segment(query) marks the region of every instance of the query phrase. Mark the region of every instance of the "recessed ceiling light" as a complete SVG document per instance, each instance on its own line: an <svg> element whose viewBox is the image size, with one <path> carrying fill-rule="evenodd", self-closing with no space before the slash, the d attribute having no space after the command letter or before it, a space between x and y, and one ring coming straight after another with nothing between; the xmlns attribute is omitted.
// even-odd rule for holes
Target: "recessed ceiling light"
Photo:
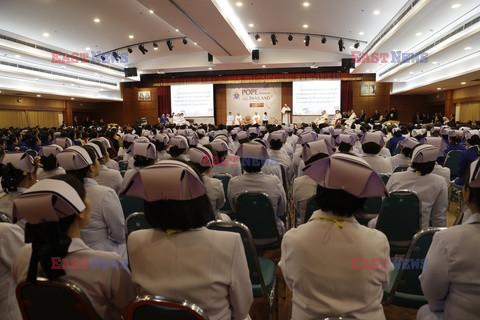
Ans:
<svg viewBox="0 0 480 320"><path fill-rule="evenodd" d="M467 83L465 82L461 82L461 85L465 85Z"/></svg>
<svg viewBox="0 0 480 320"><path fill-rule="evenodd" d="M462 6L461 5L460 3L456 3L451 6L452 9L456 9Z"/></svg>
<svg viewBox="0 0 480 320"><path fill-rule="evenodd" d="M350 49L354 49L354 47L352 46L350 46Z"/></svg>
<svg viewBox="0 0 480 320"><path fill-rule="evenodd" d="M380 13L380 11L378 10L374 10L373 13L375 15L379 15Z"/></svg>
<svg viewBox="0 0 480 320"><path fill-rule="evenodd" d="M155 12L153 10L149 10L149 13L153 14Z"/></svg>
<svg viewBox="0 0 480 320"><path fill-rule="evenodd" d="M96 23L99 23L101 20L98 18L94 18L94 20L92 20Z"/></svg>
<svg viewBox="0 0 480 320"><path fill-rule="evenodd" d="M393 49L392 51L396 52L400 50L397 49Z"/></svg>
<svg viewBox="0 0 480 320"><path fill-rule="evenodd" d="M359 35L364 35L364 32L360 31L362 32L359 32Z"/></svg>
<svg viewBox="0 0 480 320"><path fill-rule="evenodd" d="M18 53L17 55L16 53L15 58L21 58L21 57Z"/></svg>
<svg viewBox="0 0 480 320"><path fill-rule="evenodd" d="M433 65L437 65L439 63L437 61L433 61L432 63Z"/></svg>
<svg viewBox="0 0 480 320"><path fill-rule="evenodd" d="M95 72L95 76L96 74L98 77L99 74Z"/></svg>
<svg viewBox="0 0 480 320"><path fill-rule="evenodd" d="M441 90L443 88L438 87L437 90Z"/></svg>
<svg viewBox="0 0 480 320"><path fill-rule="evenodd" d="M418 36L422 36L423 34L424 33L418 32L414 35Z"/></svg>
<svg viewBox="0 0 480 320"><path fill-rule="evenodd" d="M209 67L208 70L212 70L212 67Z"/></svg>
<svg viewBox="0 0 480 320"><path fill-rule="evenodd" d="M175 29L176 32L179 32L179 29Z"/></svg>
<svg viewBox="0 0 480 320"><path fill-rule="evenodd" d="M41 97L41 95L39 94L35 95L38 97Z"/></svg>
<svg viewBox="0 0 480 320"><path fill-rule="evenodd" d="M194 42L194 45L198 45L198 43L196 42Z"/></svg>
<svg viewBox="0 0 480 320"><path fill-rule="evenodd" d="M468 46L463 49L465 50L470 50L473 48L469 46Z"/></svg>
<svg viewBox="0 0 480 320"><path fill-rule="evenodd" d="M84 48L88 51L92 49L89 47Z"/></svg>
<svg viewBox="0 0 480 320"><path fill-rule="evenodd" d="M394 78L396 79L393 79L394 83L395 82L399 79Z"/></svg>
<svg viewBox="0 0 480 320"><path fill-rule="evenodd" d="M303 2L303 6L305 7L309 7L310 5L310 3L308 2Z"/></svg>
<svg viewBox="0 0 480 320"><path fill-rule="evenodd" d="M413 72L408 72L412 75L415 73Z"/></svg>
<svg viewBox="0 0 480 320"><path fill-rule="evenodd" d="M366 72L370 72L369 68L368 70L367 68Z"/></svg>
<svg viewBox="0 0 480 320"><path fill-rule="evenodd" d="M128 37L131 39L135 38L134 37L134 35L129 35Z"/></svg>
<svg viewBox="0 0 480 320"><path fill-rule="evenodd" d="M243 6L243 3L239 1L237 3L236 1L236 6L239 7Z"/></svg>
<svg viewBox="0 0 480 320"><path fill-rule="evenodd" d="M308 26L309 25L305 24L304 23L303 28L308 28Z"/></svg>
<svg viewBox="0 0 480 320"><path fill-rule="evenodd" d="M254 25L255 24L251 23L247 26L252 27L254 27Z"/></svg>
<svg viewBox="0 0 480 320"><path fill-rule="evenodd" d="M262 39L260 38L258 38L257 41L262 41Z"/></svg>
<svg viewBox="0 0 480 320"><path fill-rule="evenodd" d="M71 86L75 86L75 84L70 84Z"/></svg>
<svg viewBox="0 0 480 320"><path fill-rule="evenodd" d="M262 65L262 68L266 68L266 65Z"/></svg>
<svg viewBox="0 0 480 320"><path fill-rule="evenodd" d="M72 97L69 99L74 100L76 99Z"/></svg>
<svg viewBox="0 0 480 320"><path fill-rule="evenodd" d="M44 32L43 35L45 37L49 37L49 33L48 32Z"/></svg>

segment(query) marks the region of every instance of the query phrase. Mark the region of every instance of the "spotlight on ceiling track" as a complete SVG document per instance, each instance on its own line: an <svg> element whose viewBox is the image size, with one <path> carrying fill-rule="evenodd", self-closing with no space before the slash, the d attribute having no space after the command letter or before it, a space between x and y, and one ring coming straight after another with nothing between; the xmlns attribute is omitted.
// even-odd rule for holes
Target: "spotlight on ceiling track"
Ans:
<svg viewBox="0 0 480 320"><path fill-rule="evenodd" d="M292 41L293 40L293 36L290 34L289 33L288 40L288 41Z"/></svg>
<svg viewBox="0 0 480 320"><path fill-rule="evenodd" d="M276 36L275 34L271 34L271 40L273 45L276 45L278 41Z"/></svg>
<svg viewBox="0 0 480 320"><path fill-rule="evenodd" d="M138 46L138 49L142 52L140 53L145 54L149 51L143 46L145 45L141 44Z"/></svg>
<svg viewBox="0 0 480 320"><path fill-rule="evenodd" d="M126 50L128 50L128 54L129 52L130 54L134 52L133 51L130 47Z"/></svg>
<svg viewBox="0 0 480 320"><path fill-rule="evenodd" d="M182 41L185 46L186 44L187 46L188 42L187 38L183 38L183 39Z"/></svg>
<svg viewBox="0 0 480 320"><path fill-rule="evenodd" d="M172 51L174 47L171 40L167 40L166 42L167 48L168 46L169 51Z"/></svg>
<svg viewBox="0 0 480 320"><path fill-rule="evenodd" d="M260 35L257 33L255 36L255 40L257 40L257 42L260 38Z"/></svg>
<svg viewBox="0 0 480 320"><path fill-rule="evenodd" d="M307 46L308 48L310 40L310 36L308 35L306 35L304 41L305 39L305 46Z"/></svg>
<svg viewBox="0 0 480 320"><path fill-rule="evenodd" d="M354 48L357 49L358 49L360 44L359 44L358 40L354 45Z"/></svg>
<svg viewBox="0 0 480 320"><path fill-rule="evenodd" d="M113 58L118 62L119 60L119 56L117 52L115 51L113 51L112 54Z"/></svg>
<svg viewBox="0 0 480 320"><path fill-rule="evenodd" d="M325 44L327 42L327 38L324 36L323 35L321 42L323 44Z"/></svg>
<svg viewBox="0 0 480 320"><path fill-rule="evenodd" d="M339 51L343 51L345 49L343 39L340 39L338 42Z"/></svg>
<svg viewBox="0 0 480 320"><path fill-rule="evenodd" d="M155 41L153 44L153 46L154 50L158 50L158 45Z"/></svg>

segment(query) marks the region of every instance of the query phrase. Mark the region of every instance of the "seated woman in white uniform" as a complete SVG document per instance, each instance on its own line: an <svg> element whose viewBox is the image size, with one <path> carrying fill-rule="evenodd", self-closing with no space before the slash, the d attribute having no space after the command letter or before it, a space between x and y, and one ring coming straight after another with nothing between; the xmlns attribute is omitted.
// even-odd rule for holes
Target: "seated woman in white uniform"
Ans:
<svg viewBox="0 0 480 320"><path fill-rule="evenodd" d="M210 144L211 148L217 153L214 156L214 166L209 174L212 177L217 174L222 173L227 173L234 177L242 174L241 170L240 161L239 157L236 156L229 153L229 146L224 140L215 138Z"/></svg>
<svg viewBox="0 0 480 320"><path fill-rule="evenodd" d="M167 159L171 159L171 157L168 153L167 150L168 144L170 139L168 135L163 133L157 133L153 138L153 142L155 145L157 153L157 161L159 161Z"/></svg>
<svg viewBox="0 0 480 320"><path fill-rule="evenodd" d="M90 202L86 194L84 186L74 177L67 175L62 175L40 181L14 201L14 212L28 221L25 233L31 244L25 246L18 252L12 270L13 276L16 282L27 281L35 283L38 275L52 280L60 279L77 284L87 296L101 319L120 320L122 314L135 297L135 291L128 268L126 259L121 259L116 253L93 250L86 245L80 238L80 230L89 223L90 215ZM77 261L78 268L67 268L73 262ZM103 263L107 259L111 267L105 269ZM102 261L100 266L94 261ZM56 310L51 310L52 317Z"/></svg>
<svg viewBox="0 0 480 320"><path fill-rule="evenodd" d="M277 161L283 168L287 182L292 178L293 174L293 167L291 158L283 148L283 146L287 139L285 131L281 130L282 131L275 131L271 133L268 137L268 141L270 145L267 151L269 159Z"/></svg>
<svg viewBox="0 0 480 320"><path fill-rule="evenodd" d="M42 167L37 169L37 179L40 180L52 177L53 176L61 174L65 174L65 170L59 166L56 156L59 153L63 151L63 148L58 145L52 144L53 145L44 146L39 150L40 160Z"/></svg>
<svg viewBox="0 0 480 320"><path fill-rule="evenodd" d="M338 153L311 163L304 169L305 173L317 182L316 201L320 209L314 212L310 220L297 228L291 229L283 236L280 266L287 285L293 291L292 306L292 319L307 320L322 319L330 317L343 317L347 318L385 320L382 303L383 291L388 285L392 267L390 260L390 249L386 236L379 231L370 229L359 224L352 215L361 210L366 198L386 195L385 186L379 177L365 161L352 155Z"/></svg>
<svg viewBox="0 0 480 320"><path fill-rule="evenodd" d="M98 160L93 147L86 145L82 147L74 146L66 149L61 153L57 155L57 159L66 172L80 180L84 185L86 189L87 195L91 202L92 211L89 224L84 227L81 232L81 238L91 249L106 251L112 251L118 254L123 258L127 257L125 238L125 231L124 227L125 221L122 208L118 197L116 193L113 189L99 185L94 179L98 174L100 167Z"/></svg>
<svg viewBox="0 0 480 320"><path fill-rule="evenodd" d="M362 149L364 153L363 158L370 165L374 171L378 173L382 173L391 174L393 170L390 160L379 155L379 153L385 145L384 137L383 133L379 131L373 132L366 132L362 139Z"/></svg>
<svg viewBox="0 0 480 320"><path fill-rule="evenodd" d="M316 193L317 183L307 175L303 175L294 179L292 196L295 207L297 226L304 223L306 209L308 200ZM333 154L332 150L327 143L325 139L312 142L303 145L302 159L306 165Z"/></svg>
<svg viewBox="0 0 480 320"><path fill-rule="evenodd" d="M415 191L421 201L422 229L426 229L430 226L430 222L433 227L446 227L446 213L448 202L448 190L444 178L438 175L432 173L438 154L438 148L427 144L420 144L413 148L411 166L407 171L394 173L389 179L386 187L389 192L407 189ZM369 221L368 225L373 228L375 227L377 218Z"/></svg>
<svg viewBox="0 0 480 320"><path fill-rule="evenodd" d="M105 149L105 151L103 154L104 162L103 164L110 169L114 170L119 171L119 167L118 163L114 160L110 158L110 155L114 156L115 152L111 145L110 140L104 137L99 137L89 140L89 142L92 142L97 141L101 143Z"/></svg>
<svg viewBox="0 0 480 320"><path fill-rule="evenodd" d="M232 220L226 215L220 213L220 209L225 205L225 196L222 182L218 179L210 177L208 176L214 165L213 155L208 145L206 146L198 146L189 150L190 163L198 170L201 175L201 179L208 191L207 195L210 200L215 217L215 219L228 220Z"/></svg>
<svg viewBox="0 0 480 320"><path fill-rule="evenodd" d="M155 294L182 301L186 299L202 308L211 320L243 319L247 317L252 300L252 291L244 249L240 236L235 233L209 230L204 227L207 222L208 214L211 210L211 203L207 195L207 190L197 172L187 164L178 161L164 160L154 165L142 169L133 176L123 193L144 198L146 219L153 228L131 233L128 238L128 250L133 283L139 288L139 294Z"/></svg>
<svg viewBox="0 0 480 320"><path fill-rule="evenodd" d="M127 170L125 173L122 184L122 189L126 186L131 178L134 174L136 172L142 168L152 165L156 162L157 156L157 152L154 143L135 143L132 151L134 158L134 164L135 168Z"/></svg>
<svg viewBox="0 0 480 320"><path fill-rule="evenodd" d="M480 261L478 257L478 249L480 245L480 172L478 159L470 165L469 171L462 194L465 204L473 214L460 225L451 227L446 230L435 233L433 240L426 257L429 266L423 270L420 279L423 293L429 304L421 307L417 314L417 320L441 320L445 319L471 320L478 319L480 312L479 295L480 297Z"/></svg>
<svg viewBox="0 0 480 320"><path fill-rule="evenodd" d="M177 136L172 137L169 142L170 147L169 150L170 155L172 159L184 161L188 161L187 150L188 152L189 146L188 140L185 136L181 135L177 135Z"/></svg>
<svg viewBox="0 0 480 320"><path fill-rule="evenodd" d="M414 147L418 145L419 143L417 139L410 137L399 142L397 143L401 146L400 153L389 158L391 162L393 170L394 168L401 166L410 166L411 160L411 155Z"/></svg>
<svg viewBox="0 0 480 320"><path fill-rule="evenodd" d="M13 153L11 154L5 154L2 161L1 170L2 170L1 181L2 189L7 195L0 198L0 212L5 214L9 217L10 221L17 222L12 219L13 201L18 196L23 193L35 183L37 179L37 166L32 157L26 153Z"/></svg>
<svg viewBox="0 0 480 320"><path fill-rule="evenodd" d="M121 188L123 179L119 171L114 169L108 168L106 165L108 161L108 153L106 149L100 141L96 140L87 143L86 145L89 145L93 147L100 165L99 174L93 179L100 185L105 186L113 189L118 193Z"/></svg>

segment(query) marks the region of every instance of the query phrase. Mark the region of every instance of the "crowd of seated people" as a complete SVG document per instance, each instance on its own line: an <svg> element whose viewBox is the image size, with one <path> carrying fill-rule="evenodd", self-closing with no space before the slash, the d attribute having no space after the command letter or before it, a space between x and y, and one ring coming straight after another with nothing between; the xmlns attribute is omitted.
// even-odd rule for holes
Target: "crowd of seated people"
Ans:
<svg viewBox="0 0 480 320"><path fill-rule="evenodd" d="M37 275L53 280L59 278L76 283L87 295L102 319L120 319L136 295L151 294L192 301L201 307L211 319L249 319L252 291L243 243L238 235L205 229L210 219L235 220L234 213L222 210L227 202L234 212L238 196L246 191L265 193L272 204L277 231L283 237L280 264L286 284L293 291L292 319L315 319L338 316L360 319L385 319L381 302L384 290L388 285L393 264L377 270L352 270L350 257L361 256L366 259L389 259L389 244L385 235L375 229L376 219L362 225L355 218L362 210L367 197L386 197L392 191L407 189L415 191L421 201L421 229L447 226L448 189L453 185L463 189L462 197L469 210L463 224L437 233L428 256L439 264L430 264L420 279L429 304L419 311L420 319L475 319L480 313L478 304L470 303L480 296L479 267L474 251L479 245L480 174L478 168L480 133L475 123L446 123L385 125L375 121L369 123L362 111L362 121L289 125L233 125L177 124L163 120L159 125L115 126L98 125L51 128L9 128L0 130L0 161L1 177L0 210L10 221L0 223L0 282L5 289L0 295L0 319L22 319L14 294L17 282L32 279ZM129 266L112 272L88 270L52 269L48 262L57 257L64 259L116 259ZM144 212L151 229L125 234L125 219L120 200L121 194L144 198ZM450 151L460 152L457 172L442 166ZM307 203L312 197L319 209L306 219ZM220 175L231 177L226 187L216 178ZM380 179L380 173L391 176L385 185ZM290 200L296 213L290 222ZM391 117L399 117L394 108Z"/></svg>

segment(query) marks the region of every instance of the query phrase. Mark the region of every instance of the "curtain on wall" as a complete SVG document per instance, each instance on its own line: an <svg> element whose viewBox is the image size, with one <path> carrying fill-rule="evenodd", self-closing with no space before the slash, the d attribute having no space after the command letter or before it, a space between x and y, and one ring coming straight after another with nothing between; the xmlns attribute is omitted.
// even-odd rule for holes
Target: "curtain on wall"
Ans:
<svg viewBox="0 0 480 320"><path fill-rule="evenodd" d="M158 113L159 117L163 114L171 114L171 101L170 86L165 86L163 87L159 87L158 90Z"/></svg>
<svg viewBox="0 0 480 320"><path fill-rule="evenodd" d="M351 81L341 81L341 112L351 110L353 107L353 82Z"/></svg>
<svg viewBox="0 0 480 320"><path fill-rule="evenodd" d="M460 104L459 110L459 114L456 115L457 122L458 121L462 122L475 121L479 121L480 119L480 102L471 102L469 103L464 103Z"/></svg>
<svg viewBox="0 0 480 320"><path fill-rule="evenodd" d="M21 128L28 127L33 127L37 126L44 127L59 127L58 118L58 112L42 111L9 110L0 110L0 128L17 127Z"/></svg>

